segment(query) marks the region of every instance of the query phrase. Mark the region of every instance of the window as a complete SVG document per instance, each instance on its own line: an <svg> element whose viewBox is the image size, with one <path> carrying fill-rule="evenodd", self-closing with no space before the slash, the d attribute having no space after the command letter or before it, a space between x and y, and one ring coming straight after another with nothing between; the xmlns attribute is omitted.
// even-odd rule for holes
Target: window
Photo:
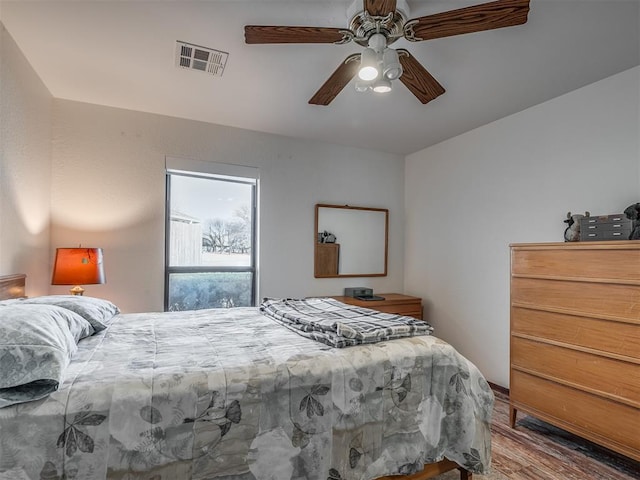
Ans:
<svg viewBox="0 0 640 480"><path fill-rule="evenodd" d="M172 311L211 308L223 308L255 305L256 291L256 198L257 180L252 178L168 170L167 175L165 290L165 311Z"/></svg>

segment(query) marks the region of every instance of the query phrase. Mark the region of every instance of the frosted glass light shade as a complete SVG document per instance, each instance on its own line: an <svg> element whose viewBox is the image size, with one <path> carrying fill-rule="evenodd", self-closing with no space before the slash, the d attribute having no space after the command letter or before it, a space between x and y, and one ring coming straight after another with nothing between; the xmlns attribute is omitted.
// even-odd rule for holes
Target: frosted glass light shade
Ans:
<svg viewBox="0 0 640 480"><path fill-rule="evenodd" d="M383 71L384 77L390 80L394 80L398 78L402 75L403 71L401 63L400 63L398 54L396 50L387 47L383 54Z"/></svg>
<svg viewBox="0 0 640 480"><path fill-rule="evenodd" d="M358 76L361 80L370 81L378 77L379 74L377 66L377 55L375 51L371 48L366 48L361 55L361 63L360 68L358 72Z"/></svg>
<svg viewBox="0 0 640 480"><path fill-rule="evenodd" d="M373 86L373 91L377 93L387 93L391 91L392 89L391 81L385 78L382 78L377 81Z"/></svg>
<svg viewBox="0 0 640 480"><path fill-rule="evenodd" d="M355 84L355 90L358 92L365 92L370 88L371 84L369 81L367 81L357 80Z"/></svg>

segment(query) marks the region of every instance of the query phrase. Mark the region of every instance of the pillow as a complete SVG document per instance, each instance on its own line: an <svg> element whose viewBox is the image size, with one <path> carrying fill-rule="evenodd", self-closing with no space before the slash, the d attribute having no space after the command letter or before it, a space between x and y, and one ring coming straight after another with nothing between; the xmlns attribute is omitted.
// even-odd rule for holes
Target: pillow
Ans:
<svg viewBox="0 0 640 480"><path fill-rule="evenodd" d="M69 329L74 339L76 344L81 340L94 334L95 330L91 324L84 318L78 314L68 309L59 306L51 305L36 305L26 304L25 307L39 307L43 309L43 311L50 311L52 315L59 315L66 321Z"/></svg>
<svg viewBox="0 0 640 480"><path fill-rule="evenodd" d="M1 300L0 302L0 306L12 305L17 303L21 303L24 299L25 298L12 298L14 299Z"/></svg>
<svg viewBox="0 0 640 480"><path fill-rule="evenodd" d="M95 332L93 326L84 318L72 311L64 308L53 305L40 305L38 306L53 310L54 314L61 315L67 322L69 328L77 344L82 339L93 335ZM0 301L0 307L11 305L27 305L32 306L34 305L24 303L22 299L15 299L13 300Z"/></svg>
<svg viewBox="0 0 640 480"><path fill-rule="evenodd" d="M98 298L72 295L51 295L24 299L22 302L26 304L39 304L54 305L65 308L74 312L81 316L89 322L96 332L104 330L111 321L114 316L120 312L119 308L112 303L106 300Z"/></svg>
<svg viewBox="0 0 640 480"><path fill-rule="evenodd" d="M65 310L44 305L20 305L7 305L0 308L0 408L11 405L41 398L56 390L61 382L72 355L78 350L74 335L68 327L77 320Z"/></svg>

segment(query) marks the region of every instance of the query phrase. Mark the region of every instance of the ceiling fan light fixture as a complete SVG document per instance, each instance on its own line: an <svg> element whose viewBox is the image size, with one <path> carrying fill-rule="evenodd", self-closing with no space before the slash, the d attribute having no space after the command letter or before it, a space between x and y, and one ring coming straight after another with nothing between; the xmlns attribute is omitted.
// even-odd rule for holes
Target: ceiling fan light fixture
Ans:
<svg viewBox="0 0 640 480"><path fill-rule="evenodd" d="M360 67L358 73L358 77L362 80L369 81L373 80L379 76L378 67L378 61L376 52L371 48L365 48L361 55L361 62Z"/></svg>
<svg viewBox="0 0 640 480"><path fill-rule="evenodd" d="M392 90L392 86L391 81L386 78L380 78L380 79L376 81L373 85L372 90L377 93L387 93L391 91Z"/></svg>
<svg viewBox="0 0 640 480"><path fill-rule="evenodd" d="M383 54L383 74L386 79L390 80L394 80L398 78L402 75L403 71L401 63L400 63L398 54L396 50L387 47Z"/></svg>

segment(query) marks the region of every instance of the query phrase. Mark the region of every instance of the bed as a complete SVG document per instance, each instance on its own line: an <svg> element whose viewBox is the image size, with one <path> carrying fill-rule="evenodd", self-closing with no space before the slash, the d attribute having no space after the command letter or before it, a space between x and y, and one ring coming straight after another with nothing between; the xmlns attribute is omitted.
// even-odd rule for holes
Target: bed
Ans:
<svg viewBox="0 0 640 480"><path fill-rule="evenodd" d="M57 385L40 399L21 401L0 408L0 479L85 479L142 480L196 479L251 480L353 480L394 479L423 480L457 467L461 479L470 479L473 473L488 473L490 461L490 422L493 403L492 391L476 367L448 344L432 335L419 335L338 349L301 335L265 316L256 308L137 314L121 314L99 299L98 322L90 333L75 325L76 348ZM4 322L12 309L42 310L52 297L39 298L1 302L0 317ZM24 276L0 277L1 299L24 296ZM84 317L85 311L66 305L54 307L56 314L68 308ZM0 371L9 365L8 357L0 357Z"/></svg>

